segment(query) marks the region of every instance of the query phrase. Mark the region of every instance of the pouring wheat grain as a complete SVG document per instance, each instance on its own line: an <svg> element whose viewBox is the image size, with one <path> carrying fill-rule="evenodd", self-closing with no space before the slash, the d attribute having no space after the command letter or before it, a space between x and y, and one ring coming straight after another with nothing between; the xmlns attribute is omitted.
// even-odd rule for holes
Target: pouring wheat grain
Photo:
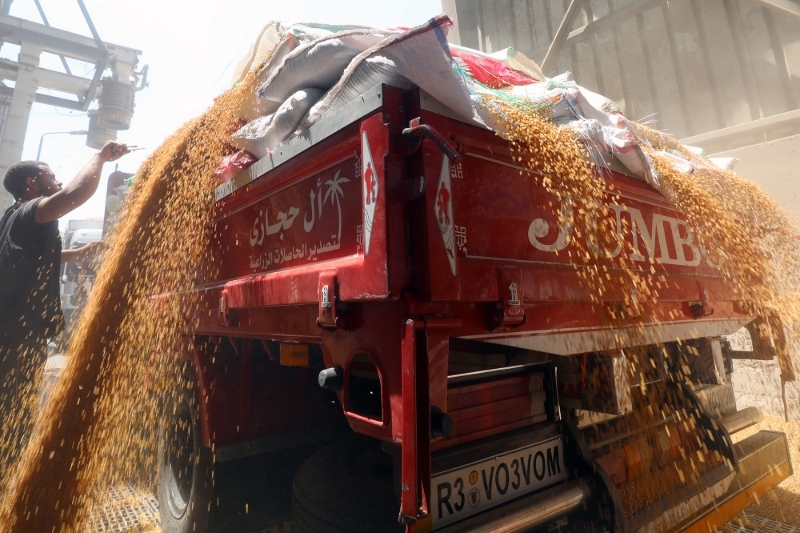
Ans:
<svg viewBox="0 0 800 533"><path fill-rule="evenodd" d="M39 428L25 451L11 491L5 494L0 526L1 531L85 531L90 508L103 500L105 490L123 480L144 483L143 474L152 470L157 429L156 415L161 398L174 389L175 354L179 352L180 333L192 327L184 319L194 304L193 298L174 297L159 299L151 296L164 293L181 294L202 274L198 266L205 264L206 240L205 225L208 219L214 171L221 158L232 150L225 142L237 122L241 101L254 90L253 75L245 83L219 97L206 113L191 121L169 138L140 168L130 198L111 238L92 292L70 346L68 364L38 422Z"/></svg>

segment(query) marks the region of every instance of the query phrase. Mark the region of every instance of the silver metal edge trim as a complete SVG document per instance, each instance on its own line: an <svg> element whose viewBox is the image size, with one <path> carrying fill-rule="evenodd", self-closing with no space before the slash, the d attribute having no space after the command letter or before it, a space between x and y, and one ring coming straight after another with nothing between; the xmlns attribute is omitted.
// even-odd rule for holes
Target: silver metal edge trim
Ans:
<svg viewBox="0 0 800 533"><path fill-rule="evenodd" d="M458 114L425 91L420 88L420 108L423 110L438 114L467 124L476 125L467 119Z"/></svg>
<svg viewBox="0 0 800 533"><path fill-rule="evenodd" d="M326 116L319 122L304 132L290 139L276 149L273 154L261 159L248 168L238 174L229 181L217 187L214 192L215 201L219 201L268 172L329 137L352 122L379 108L383 105L383 84L378 84L330 115Z"/></svg>

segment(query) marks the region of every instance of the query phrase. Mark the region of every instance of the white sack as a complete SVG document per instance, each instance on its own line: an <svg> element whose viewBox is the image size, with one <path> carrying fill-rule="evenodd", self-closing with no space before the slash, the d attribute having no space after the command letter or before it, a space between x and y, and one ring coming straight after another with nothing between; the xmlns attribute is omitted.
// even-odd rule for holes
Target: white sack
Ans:
<svg viewBox="0 0 800 533"><path fill-rule="evenodd" d="M549 79L544 83L513 87L508 92L512 97L528 99L533 105L548 106L554 123L573 129L587 144L589 150L598 150L615 156L632 174L658 189L661 185L649 159L639 145L635 136L631 131L633 127L619 111L619 107L614 102L571 81L566 74ZM477 104L482 116L489 118L486 122L500 134L506 134L502 121L494 117L478 100Z"/></svg>
<svg viewBox="0 0 800 533"><path fill-rule="evenodd" d="M676 153L669 151L661 150L655 153L655 154L669 161L675 170L679 172L688 174L694 172L695 166L693 163L682 156Z"/></svg>
<svg viewBox="0 0 800 533"><path fill-rule="evenodd" d="M314 87L325 90L330 89L340 78L343 72L355 57L384 38L386 34L371 30L355 30L350 32L335 34L299 46L283 58L281 63L269 71L269 76L258 91L259 107L262 114L268 114L274 112L280 104L297 91L305 87Z"/></svg>
<svg viewBox="0 0 800 533"><path fill-rule="evenodd" d="M738 161L738 158L728 157L713 157L708 159L716 166L724 170L728 170L733 171Z"/></svg>
<svg viewBox="0 0 800 533"><path fill-rule="evenodd" d="M265 157L272 150L294 133L302 119L313 105L321 98L324 93L323 89L307 88L296 92L280 105L274 114L258 118L250 122L232 135L231 142L235 147L249 151L259 159Z"/></svg>
<svg viewBox="0 0 800 533"><path fill-rule="evenodd" d="M490 54L462 46L455 45L451 43L449 47L456 50L461 50L470 54L476 55L501 61L508 67L516 71L526 75L532 79L541 82L545 82L546 78L537 64L522 53L511 47L506 48Z"/></svg>
<svg viewBox="0 0 800 533"><path fill-rule="evenodd" d="M412 89L415 85L398 73L396 65L388 58L381 56L373 56L360 63L346 87L342 88L342 100L349 101L356 98L368 90L382 83L405 90ZM299 132L307 129L312 125L311 118L317 115L324 105L324 97L312 107L299 125Z"/></svg>
<svg viewBox="0 0 800 533"><path fill-rule="evenodd" d="M657 179L653 173L651 165L647 157L636 142L630 132L626 129L603 126L598 120L582 118L570 122L565 125L575 131L578 138L583 140L586 144L590 155L597 166L601 167L605 164L601 158L595 157L594 150L615 156L631 173L655 187L659 186Z"/></svg>
<svg viewBox="0 0 800 533"><path fill-rule="evenodd" d="M491 54L491 57L502 60L508 66L513 69L523 73L540 82L543 82L547 79L536 62L530 59L521 52L510 47Z"/></svg>
<svg viewBox="0 0 800 533"><path fill-rule="evenodd" d="M249 56L243 59L237 67L238 77L234 76L235 80L234 85L242 81L249 71L260 63L266 61L265 66L257 73L260 79L265 79L272 68L282 62L284 57L297 47L302 42L294 35L286 32L279 23L270 23L265 28L254 45ZM249 122L265 114L261 111L257 94L249 93L240 103L238 115ZM273 104L271 113L275 111L278 106Z"/></svg>
<svg viewBox="0 0 800 533"><path fill-rule="evenodd" d="M486 126L471 102L470 90L464 77L454 70L446 39L446 33L452 22L446 15L440 15L426 23L402 33L390 36L354 58L340 79L324 98L322 103L312 112L304 123L311 125L327 114L346 105L358 93L358 88L364 88L365 80L377 72L387 72L388 65L393 65L394 75L399 76L418 86L466 120ZM372 58L372 63L363 64Z"/></svg>

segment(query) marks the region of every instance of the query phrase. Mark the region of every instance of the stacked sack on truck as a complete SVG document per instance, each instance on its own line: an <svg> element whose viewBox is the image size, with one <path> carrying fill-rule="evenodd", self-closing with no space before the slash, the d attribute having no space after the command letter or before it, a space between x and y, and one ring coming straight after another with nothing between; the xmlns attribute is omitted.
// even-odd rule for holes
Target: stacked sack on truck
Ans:
<svg viewBox="0 0 800 533"><path fill-rule="evenodd" d="M465 118L483 124L472 102L468 79L453 67L453 61L446 43L446 33L451 23L447 16L440 16L419 27L411 29L385 29L304 25L282 28L279 23L273 23L261 33L279 39L260 74L264 80L256 95L254 103L243 113L250 121L232 136L232 144L255 155L258 159L265 157L283 142L307 129L326 115L338 109L377 84L384 83L404 89L418 86ZM254 110L257 116L251 119Z"/></svg>
<svg viewBox="0 0 800 533"><path fill-rule="evenodd" d="M497 98L524 100L528 105L547 110L555 123L571 128L585 143L596 164L602 166L614 155L631 173L658 188L659 184L652 163L636 141L645 137L637 132L637 126L625 118L613 102L570 81L568 73L549 79L544 76L536 63L511 48L490 54L447 44L446 35L453 22L446 16L441 15L420 26L409 29L382 29L348 26L330 26L310 24L287 26L272 22L264 28L250 53L239 65L234 81L240 81L252 66L266 60L259 74L263 82L241 113L248 123L232 135L231 143L254 160L266 157L279 146L378 84L383 83L404 89L419 87L464 120L505 134ZM681 169L691 171L690 162L675 160ZM240 154L234 159L242 161L251 159Z"/></svg>

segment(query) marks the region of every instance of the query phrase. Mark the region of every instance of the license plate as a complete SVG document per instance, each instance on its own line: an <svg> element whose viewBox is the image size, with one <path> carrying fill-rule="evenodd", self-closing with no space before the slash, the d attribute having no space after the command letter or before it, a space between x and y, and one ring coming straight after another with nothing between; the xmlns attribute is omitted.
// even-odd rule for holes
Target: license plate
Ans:
<svg viewBox="0 0 800 533"><path fill-rule="evenodd" d="M432 478L431 488L432 494L432 518L434 530L466 518L528 493L566 479L566 471L561 436L549 440L492 457L439 474Z"/></svg>

